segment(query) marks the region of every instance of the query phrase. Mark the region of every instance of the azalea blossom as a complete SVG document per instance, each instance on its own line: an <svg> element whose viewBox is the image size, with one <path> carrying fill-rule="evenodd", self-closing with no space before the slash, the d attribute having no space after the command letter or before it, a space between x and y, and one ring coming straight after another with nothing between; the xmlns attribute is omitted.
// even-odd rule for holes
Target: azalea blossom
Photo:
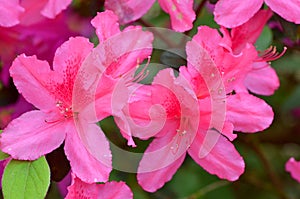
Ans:
<svg viewBox="0 0 300 199"><path fill-rule="evenodd" d="M237 180L244 170L244 161L230 141L234 140L237 136L233 131L252 132L262 131L272 123L273 117L272 108L262 100L244 91L238 91L239 85L244 83L245 79L252 69L253 64L258 56L256 50L252 44L248 43L236 55L233 51L231 38L226 30L222 28L223 38L217 30L205 26L201 26L191 42L187 43L186 49L188 61L187 67L180 67L179 75L176 79L170 69L162 71L156 76L151 86L143 86L132 92L127 113L132 120L130 123L132 135L143 139L156 136L147 149L140 163L137 176L139 184L146 190L153 192L164 185L164 183L170 180L185 158L186 152L200 165L210 173L231 181ZM164 108L165 114L158 110L156 114L148 115L148 111L155 104L159 104ZM162 122L164 118L165 124L159 131L155 131L156 120ZM121 131L128 130L119 124Z"/></svg>
<svg viewBox="0 0 300 199"><path fill-rule="evenodd" d="M170 15L171 25L172 29L179 32L183 32L189 30L193 27L193 22L195 19L195 13L193 9L193 0L185 0L181 1L173 0L157 0L163 10ZM105 2L105 8L113 11L119 16L121 24L125 24L136 20L142 17L151 7L156 0L151 0L146 3L141 0L106 0Z"/></svg>
<svg viewBox="0 0 300 199"><path fill-rule="evenodd" d="M116 181L107 182L104 184L95 184L97 183L89 184L82 181L73 174L72 175L72 183L68 188L68 193L65 199L71 199L86 198L90 199L94 198L101 199L131 199L133 198L133 194L128 186L123 182L114 182Z"/></svg>
<svg viewBox="0 0 300 199"><path fill-rule="evenodd" d="M138 181L142 188L148 191L153 192L162 187L165 182L169 181L183 162L187 151L195 161L210 173L215 174L222 178L230 180L236 180L244 172L244 163L242 158L235 149L233 145L215 129L208 129L210 125L208 120L205 111L202 111L203 107L191 87L183 76L175 78L171 69L165 69L156 76L151 86L140 87L134 94L130 102L131 108L129 108L130 115L137 124L146 126L141 131L137 131L133 128L133 135L145 139L155 134L155 138L145 152L139 166L137 175ZM156 134L150 132L151 128L147 131L147 123L144 122L150 119L146 111L154 104L161 104L165 110L165 126ZM151 119L155 119L159 120L164 118L163 114L157 114L156 118L153 114ZM211 139L217 139L216 143L211 143L211 140L207 140L206 135L210 133ZM216 120L213 124L220 122L222 126L223 122L218 115ZM202 150L211 147L210 151Z"/></svg>
<svg viewBox="0 0 300 199"><path fill-rule="evenodd" d="M290 173L292 177L300 183L300 162L298 161L296 161L293 157L291 158L287 161L287 162L285 166L285 170Z"/></svg>
<svg viewBox="0 0 300 199"><path fill-rule="evenodd" d="M251 92L262 95L272 95L278 88L280 84L279 79L277 75L275 70L271 66L270 61L276 60L284 54L287 48L284 48L283 52L279 54L276 50L276 47L272 47L262 52L258 52L257 57L252 65L252 69L247 75L244 81L244 87L241 83L239 90L249 89ZM255 45L255 43L262 31L266 23L272 15L272 13L269 9L267 10L261 10L256 13L249 21L242 25L232 29L229 34L227 34L232 42L231 47L233 52L236 54L240 53L241 49L243 49L247 43L250 44Z"/></svg>
<svg viewBox="0 0 300 199"><path fill-rule="evenodd" d="M20 23L26 25L34 23L41 20L44 17L52 19L56 17L61 11L67 8L67 6L71 4L72 0L44 0L40 1L34 0L12 0L8 1L4 0L0 0L0 26L11 27Z"/></svg>
<svg viewBox="0 0 300 199"><path fill-rule="evenodd" d="M88 40L82 37L70 38L70 39L57 49L53 63L53 70L51 70L49 64L45 61L40 61L34 56L27 56L23 54L16 58L10 70L11 75L17 88L24 98L40 110L34 110L26 113L14 120L6 127L1 135L1 149L15 159L26 160L34 160L50 152L61 145L65 141L64 148L73 170L76 175L86 182L107 181L111 168L111 161L109 145L101 129L95 124L88 123L83 119L80 120L80 124L85 126L84 136L79 134L83 132L78 132L74 121L79 119L80 110L72 110L72 95L74 83L77 73L83 61L92 50L93 46ZM81 136L88 140L92 137L101 145L101 149L98 154L93 154L90 149L86 148L85 143Z"/></svg>
<svg viewBox="0 0 300 199"><path fill-rule="evenodd" d="M216 3L214 12L215 20L217 23L228 28L233 28L243 24L256 14L262 6L264 2L270 7L270 9L288 21L298 24L300 23L300 18L299 14L300 10L300 0L289 0L285 1L277 0L249 0L241 2L234 0L220 0Z"/></svg>

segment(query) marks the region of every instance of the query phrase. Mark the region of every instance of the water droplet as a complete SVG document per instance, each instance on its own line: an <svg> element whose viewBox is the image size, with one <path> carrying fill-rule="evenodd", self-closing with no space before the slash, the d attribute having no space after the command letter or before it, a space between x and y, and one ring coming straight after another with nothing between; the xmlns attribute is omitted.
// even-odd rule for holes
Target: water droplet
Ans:
<svg viewBox="0 0 300 199"><path fill-rule="evenodd" d="M98 182L97 178L94 178L94 182Z"/></svg>
<svg viewBox="0 0 300 199"><path fill-rule="evenodd" d="M211 77L215 77L215 74L213 73L212 72Z"/></svg>
<svg viewBox="0 0 300 199"><path fill-rule="evenodd" d="M10 151L13 149L11 148L6 149L9 151Z"/></svg>

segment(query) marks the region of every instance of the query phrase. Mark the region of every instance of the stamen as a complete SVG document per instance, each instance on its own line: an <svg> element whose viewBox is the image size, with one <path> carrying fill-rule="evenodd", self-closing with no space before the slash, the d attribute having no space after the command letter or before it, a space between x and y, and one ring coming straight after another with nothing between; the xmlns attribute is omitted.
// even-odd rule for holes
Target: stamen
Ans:
<svg viewBox="0 0 300 199"><path fill-rule="evenodd" d="M264 51L260 52L259 55L259 56L256 61L259 62L266 62L273 61L281 57L282 56L283 56L287 49L285 46L283 50L281 53L277 52L277 50L275 46L270 46L269 48Z"/></svg>
<svg viewBox="0 0 300 199"><path fill-rule="evenodd" d="M141 81L146 78L149 74L149 70L146 70L150 62L151 56L148 56L147 62L143 68L132 80L133 82L137 82Z"/></svg>

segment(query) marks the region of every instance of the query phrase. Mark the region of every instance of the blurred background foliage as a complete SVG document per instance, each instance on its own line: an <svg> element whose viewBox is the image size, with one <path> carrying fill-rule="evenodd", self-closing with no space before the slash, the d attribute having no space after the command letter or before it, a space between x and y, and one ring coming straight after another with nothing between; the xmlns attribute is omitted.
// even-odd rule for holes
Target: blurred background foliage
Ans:
<svg viewBox="0 0 300 199"><path fill-rule="evenodd" d="M233 142L244 159L246 163L245 173L235 182L224 181L209 174L188 157L170 182L157 192L151 193L144 192L137 183L135 174L113 170L110 179L119 181L123 180L130 186L136 199L213 199L220 198L225 199L254 198L259 199L300 198L300 184L293 180L285 170L285 163L292 155L300 161L300 26L286 22L277 16L273 16L268 26L266 26L256 44L257 49L263 50L274 44L280 51L285 46L289 47L285 55L272 63L280 79L281 85L273 96L258 96L265 100L272 106L275 113L274 121L271 127L264 131L253 134L246 134L238 133L238 138ZM126 141L120 134L111 116L99 123L111 142L128 151L141 152L145 150L150 141L143 142L136 139L138 147L133 149L126 145ZM134 23L136 25L162 27L169 27L169 16L162 11L156 2L151 10L140 20ZM98 11L103 11L104 0L74 0L70 9L87 18L95 16ZM203 1L195 0L195 9L198 13L198 17L194 24L194 28L185 34L192 36L196 33L198 25L207 25L214 28L219 28L213 20L213 16L209 7L204 6ZM150 61L157 63L153 70L149 68L152 74L142 83L149 83L158 70L168 67L162 62L169 62L163 56L163 52L155 51ZM65 171L60 174L53 173L52 180L56 174L62 177L67 173L69 166L67 162L61 161L57 162L59 157L64 161L64 157L57 154L63 153L58 151L54 156L54 167L65 168ZM16 93L14 89L0 87L1 97L6 97L3 101L8 103L15 98ZM52 184L47 196L48 199L61 198L55 180ZM113 158L114 164L132 164L125 157L116 157L113 150ZM90 40L97 44L97 40L95 36ZM47 160L51 161L48 155ZM271 23L278 24L275 26Z"/></svg>

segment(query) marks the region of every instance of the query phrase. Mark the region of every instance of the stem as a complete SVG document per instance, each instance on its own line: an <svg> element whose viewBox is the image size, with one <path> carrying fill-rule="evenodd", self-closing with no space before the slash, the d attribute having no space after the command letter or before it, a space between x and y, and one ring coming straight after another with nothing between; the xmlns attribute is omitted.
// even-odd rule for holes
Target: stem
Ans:
<svg viewBox="0 0 300 199"><path fill-rule="evenodd" d="M256 154L263 164L265 170L275 188L280 198L284 199L288 199L288 198L284 192L282 183L281 182L279 178L276 174L273 168L270 163L261 149L260 144L258 141L259 140L252 140L254 139L250 140L252 141L244 140L246 144L253 149Z"/></svg>
<svg viewBox="0 0 300 199"><path fill-rule="evenodd" d="M196 199L214 190L230 184L230 182L226 181L217 181L204 187L199 190L193 194L185 198L182 199Z"/></svg>
<svg viewBox="0 0 300 199"><path fill-rule="evenodd" d="M200 15L201 12L207 1L208 0L202 0L196 9L195 12L196 20L197 18L197 16ZM193 29L193 28L190 30L185 32L186 35L189 35L190 33Z"/></svg>
<svg viewBox="0 0 300 199"><path fill-rule="evenodd" d="M197 8L195 12L196 16L196 17L200 14L202 10L205 5L205 2L206 4L207 0L202 0L198 7Z"/></svg>

